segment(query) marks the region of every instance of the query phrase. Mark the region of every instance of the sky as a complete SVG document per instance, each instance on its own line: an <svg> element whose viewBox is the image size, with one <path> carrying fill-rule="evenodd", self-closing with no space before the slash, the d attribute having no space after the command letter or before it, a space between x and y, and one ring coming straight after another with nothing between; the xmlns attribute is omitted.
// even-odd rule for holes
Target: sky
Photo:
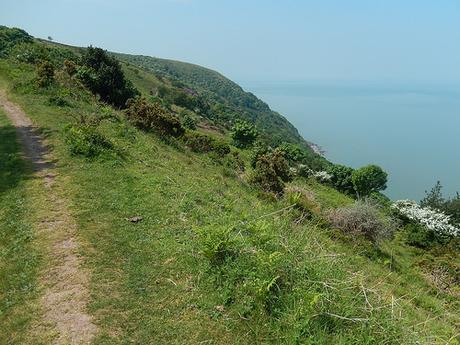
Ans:
<svg viewBox="0 0 460 345"><path fill-rule="evenodd" d="M37 37L51 36L55 41L80 46L94 45L113 51L148 55L191 62L215 69L234 80L241 81L383 81L456 83L460 81L460 0L318 0L128 0L0 0L0 24L22 28Z"/></svg>

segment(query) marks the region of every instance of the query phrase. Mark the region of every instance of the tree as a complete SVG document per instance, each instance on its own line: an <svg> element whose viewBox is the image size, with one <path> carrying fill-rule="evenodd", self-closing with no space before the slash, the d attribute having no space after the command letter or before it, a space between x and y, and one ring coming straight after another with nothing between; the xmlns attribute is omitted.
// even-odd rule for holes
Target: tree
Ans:
<svg viewBox="0 0 460 345"><path fill-rule="evenodd" d="M82 57L82 65L78 70L78 77L94 94L98 94L102 100L115 106L120 108L125 107L127 99L136 97L139 93L125 77L120 64L115 58L107 54L107 52L100 48L94 48L89 46Z"/></svg>
<svg viewBox="0 0 460 345"><path fill-rule="evenodd" d="M441 181L437 181L435 185L431 190L430 192L426 191L425 192L425 197L420 201L420 205L423 207L429 207L433 209L441 210L442 212L445 201L442 194L442 186L440 182Z"/></svg>
<svg viewBox="0 0 460 345"><path fill-rule="evenodd" d="M386 189L387 179L388 175L383 169L376 165L368 165L354 171L352 174L352 181L353 185L358 197L362 197L369 196L373 192L377 192Z"/></svg>
<svg viewBox="0 0 460 345"><path fill-rule="evenodd" d="M241 148L246 148L252 146L256 139L257 139L258 133L254 125L242 120L237 120L232 129L231 136L233 140L235 146Z"/></svg>
<svg viewBox="0 0 460 345"><path fill-rule="evenodd" d="M338 165L333 165L327 170L331 177L330 181L335 188L340 191L349 194L353 194L355 190L354 185L352 180L352 176L354 171L355 170L351 168L343 165L336 164Z"/></svg>

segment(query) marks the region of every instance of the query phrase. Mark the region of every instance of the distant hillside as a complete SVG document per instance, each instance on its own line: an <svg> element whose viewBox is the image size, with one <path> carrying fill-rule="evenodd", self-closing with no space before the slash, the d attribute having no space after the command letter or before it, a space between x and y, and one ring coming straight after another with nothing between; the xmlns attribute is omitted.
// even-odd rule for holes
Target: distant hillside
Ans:
<svg viewBox="0 0 460 345"><path fill-rule="evenodd" d="M288 120L278 113L271 110L268 105L249 92L245 92L240 86L217 72L194 64L146 56L115 53L115 56L121 60L149 71L161 78L168 78L181 83L202 98L205 103L209 105L209 117L224 121L231 121L238 117L256 124L258 128L263 130L267 140L273 143L291 142L306 148L311 148L301 136L296 129Z"/></svg>

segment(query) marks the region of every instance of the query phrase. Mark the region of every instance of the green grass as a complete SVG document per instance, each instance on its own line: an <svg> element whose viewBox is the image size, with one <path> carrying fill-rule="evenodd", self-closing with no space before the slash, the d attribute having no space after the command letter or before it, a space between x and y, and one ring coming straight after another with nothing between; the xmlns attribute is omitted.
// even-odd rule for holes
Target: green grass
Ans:
<svg viewBox="0 0 460 345"><path fill-rule="evenodd" d="M20 104L46 135L57 159L56 169L77 222L85 264L92 272L89 309L100 329L95 344L194 344L202 342L225 344L271 343L298 344L410 344L455 344L459 304L456 296L438 290L426 279L418 264L423 254L405 246L399 238L378 248L361 239L350 238L326 226L319 226L313 221L298 222L298 213L291 208L287 199L276 200L264 197L240 178L222 173L222 166L210 156L192 153L179 144L170 146L153 135L140 132L130 126L119 112L112 110L113 116L97 129L113 142L119 154L90 160L70 154L64 140L63 128L79 113L100 114L108 111L78 91L69 97L72 109L49 105L48 98L59 91L61 87L39 90L25 86L33 71L30 67L0 60L0 85L12 86L12 98ZM314 181L294 182L310 192L324 210L352 203L352 199ZM13 197L1 198L3 220L7 225L17 201L27 196L17 173L7 188ZM30 227L23 225L29 232L28 240L15 241L11 236L2 242L11 247L19 242L20 252L34 262L18 282L34 282L36 257L30 246ZM13 314L10 306L7 327L9 333L20 332L25 314ZM9 257L10 266L1 267L1 278L25 269ZM13 297L19 307L24 299L33 299L33 293L14 292ZM2 150L13 151L15 158L19 149L16 144L3 145ZM144 219L135 225L125 219L140 215ZM22 212L27 213L31 206L25 203Z"/></svg>

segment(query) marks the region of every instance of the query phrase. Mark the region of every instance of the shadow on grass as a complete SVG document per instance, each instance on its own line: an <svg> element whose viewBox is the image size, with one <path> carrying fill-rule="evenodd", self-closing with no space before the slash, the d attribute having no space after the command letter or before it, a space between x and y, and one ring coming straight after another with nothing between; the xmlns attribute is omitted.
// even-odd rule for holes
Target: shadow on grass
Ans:
<svg viewBox="0 0 460 345"><path fill-rule="evenodd" d="M31 177L32 169L24 158L29 159L33 162L37 170L43 169L49 167L51 163L46 163L40 155L40 150L37 146L37 149L31 148L36 153L33 155L28 153L24 154L20 143L18 140L16 128L10 124L5 126L0 126L0 197L4 193L11 189L13 189L23 180ZM30 135L35 136L34 130L31 128L23 127L21 130L21 135ZM42 154L46 153L46 148L43 148Z"/></svg>

